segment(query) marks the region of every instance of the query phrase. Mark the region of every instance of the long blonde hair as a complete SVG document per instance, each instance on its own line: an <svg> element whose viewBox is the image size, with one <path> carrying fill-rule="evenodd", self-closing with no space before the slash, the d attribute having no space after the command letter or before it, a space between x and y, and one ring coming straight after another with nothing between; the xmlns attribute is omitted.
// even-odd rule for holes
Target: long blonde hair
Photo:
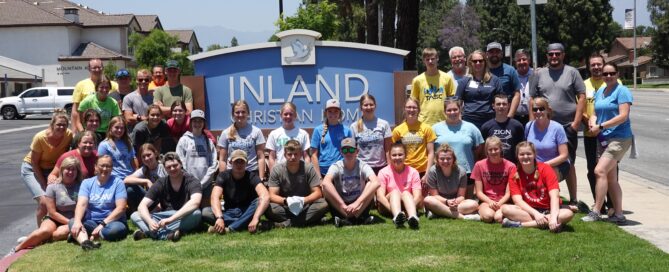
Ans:
<svg viewBox="0 0 669 272"><path fill-rule="evenodd" d="M239 106L243 106L248 114L250 114L250 109L248 103L244 100L238 100L232 104L232 108L231 113L234 117L235 108ZM228 128L228 140L231 141L235 141L237 136L237 131L236 122L233 122Z"/></svg>
<svg viewBox="0 0 669 272"><path fill-rule="evenodd" d="M490 81L492 77L491 73L490 73L485 54L481 50L477 50L473 52L468 55L467 59L467 63L468 71L467 75L472 76L470 77L474 78L473 71L474 73L472 58L473 55L478 54L483 57L484 73L482 80L482 82L486 83Z"/></svg>
<svg viewBox="0 0 669 272"><path fill-rule="evenodd" d="M374 105L376 105L376 101L374 96L368 93L366 93L362 95L359 102L361 110L362 110L362 108L364 101L369 99L369 100L373 101ZM364 130L363 123L363 115L361 111L360 116L361 117L357 120L356 124L358 132L362 132L363 128Z"/></svg>
<svg viewBox="0 0 669 272"><path fill-rule="evenodd" d="M116 116L112 118L111 119L109 123L106 135L106 139L108 140L110 146L114 149L116 149L115 139L112 134L112 129L115 124L120 123L123 125L124 129L123 135L117 140L119 140L123 141L126 145L128 150L126 151L131 152L132 148L133 148L132 143L128 134L128 130L126 124L126 123L122 116Z"/></svg>

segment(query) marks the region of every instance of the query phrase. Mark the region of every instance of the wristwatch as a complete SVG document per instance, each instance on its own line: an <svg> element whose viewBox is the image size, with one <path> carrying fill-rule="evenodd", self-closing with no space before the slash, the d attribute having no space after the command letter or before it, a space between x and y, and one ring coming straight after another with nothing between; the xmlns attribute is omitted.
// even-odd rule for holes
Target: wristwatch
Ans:
<svg viewBox="0 0 669 272"><path fill-rule="evenodd" d="M604 130L604 127L601 123L599 126L599 130Z"/></svg>
<svg viewBox="0 0 669 272"><path fill-rule="evenodd" d="M224 220L224 216L222 215L217 218L223 220Z"/></svg>
<svg viewBox="0 0 669 272"><path fill-rule="evenodd" d="M107 225L108 224L104 222L106 221L101 221L99 225L103 225L101 226L106 227Z"/></svg>

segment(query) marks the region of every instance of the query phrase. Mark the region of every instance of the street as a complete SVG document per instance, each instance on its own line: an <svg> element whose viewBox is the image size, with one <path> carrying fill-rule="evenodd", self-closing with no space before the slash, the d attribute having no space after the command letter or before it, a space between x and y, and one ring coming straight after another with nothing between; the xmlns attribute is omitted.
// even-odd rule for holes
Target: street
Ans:
<svg viewBox="0 0 669 272"><path fill-rule="evenodd" d="M28 234L36 228L34 214L35 204L20 177L20 165L29 148L33 135L40 130L45 129L49 122L49 116L30 116L24 120L0 120L0 148L3 152L0 158L0 257L10 250L14 245L17 238ZM669 139L669 112L666 107L669 103L669 91L643 90L634 93L634 104L631 111L632 127L636 138L638 151L640 155L638 159L629 159L627 154L620 165L621 170L635 174L657 183L669 186L669 168L666 164L669 160L669 153L666 148L666 139ZM579 156L584 158L582 141L579 148ZM586 184L588 180L578 180Z"/></svg>

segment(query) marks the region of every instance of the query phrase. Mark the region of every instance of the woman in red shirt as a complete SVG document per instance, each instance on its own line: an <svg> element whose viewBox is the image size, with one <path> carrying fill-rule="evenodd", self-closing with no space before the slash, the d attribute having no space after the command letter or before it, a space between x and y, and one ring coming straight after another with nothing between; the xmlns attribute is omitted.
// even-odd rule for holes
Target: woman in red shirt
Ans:
<svg viewBox="0 0 669 272"><path fill-rule="evenodd" d="M509 174L509 190L515 205L506 205L502 207L502 212L504 217L502 227L525 227L548 228L553 232L558 232L562 229L562 224L569 222L574 216L573 212L567 207L561 207L561 200L559 196L559 187L557 177L551 166L536 160L536 151L534 145L530 142L524 141L517 145L516 150L519 166Z"/></svg>

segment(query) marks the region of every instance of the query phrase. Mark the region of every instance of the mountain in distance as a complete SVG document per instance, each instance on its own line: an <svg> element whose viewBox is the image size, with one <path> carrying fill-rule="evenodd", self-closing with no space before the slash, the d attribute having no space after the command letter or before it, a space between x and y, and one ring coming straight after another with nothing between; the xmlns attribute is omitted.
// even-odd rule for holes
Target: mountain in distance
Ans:
<svg viewBox="0 0 669 272"><path fill-rule="evenodd" d="M237 38L239 45L244 45L258 43L267 42L271 36L275 33L275 30L253 31L240 31L220 26L196 26L192 28L194 30L200 45L205 51L208 46L214 44L218 44L222 46L230 46L230 43L233 37Z"/></svg>

